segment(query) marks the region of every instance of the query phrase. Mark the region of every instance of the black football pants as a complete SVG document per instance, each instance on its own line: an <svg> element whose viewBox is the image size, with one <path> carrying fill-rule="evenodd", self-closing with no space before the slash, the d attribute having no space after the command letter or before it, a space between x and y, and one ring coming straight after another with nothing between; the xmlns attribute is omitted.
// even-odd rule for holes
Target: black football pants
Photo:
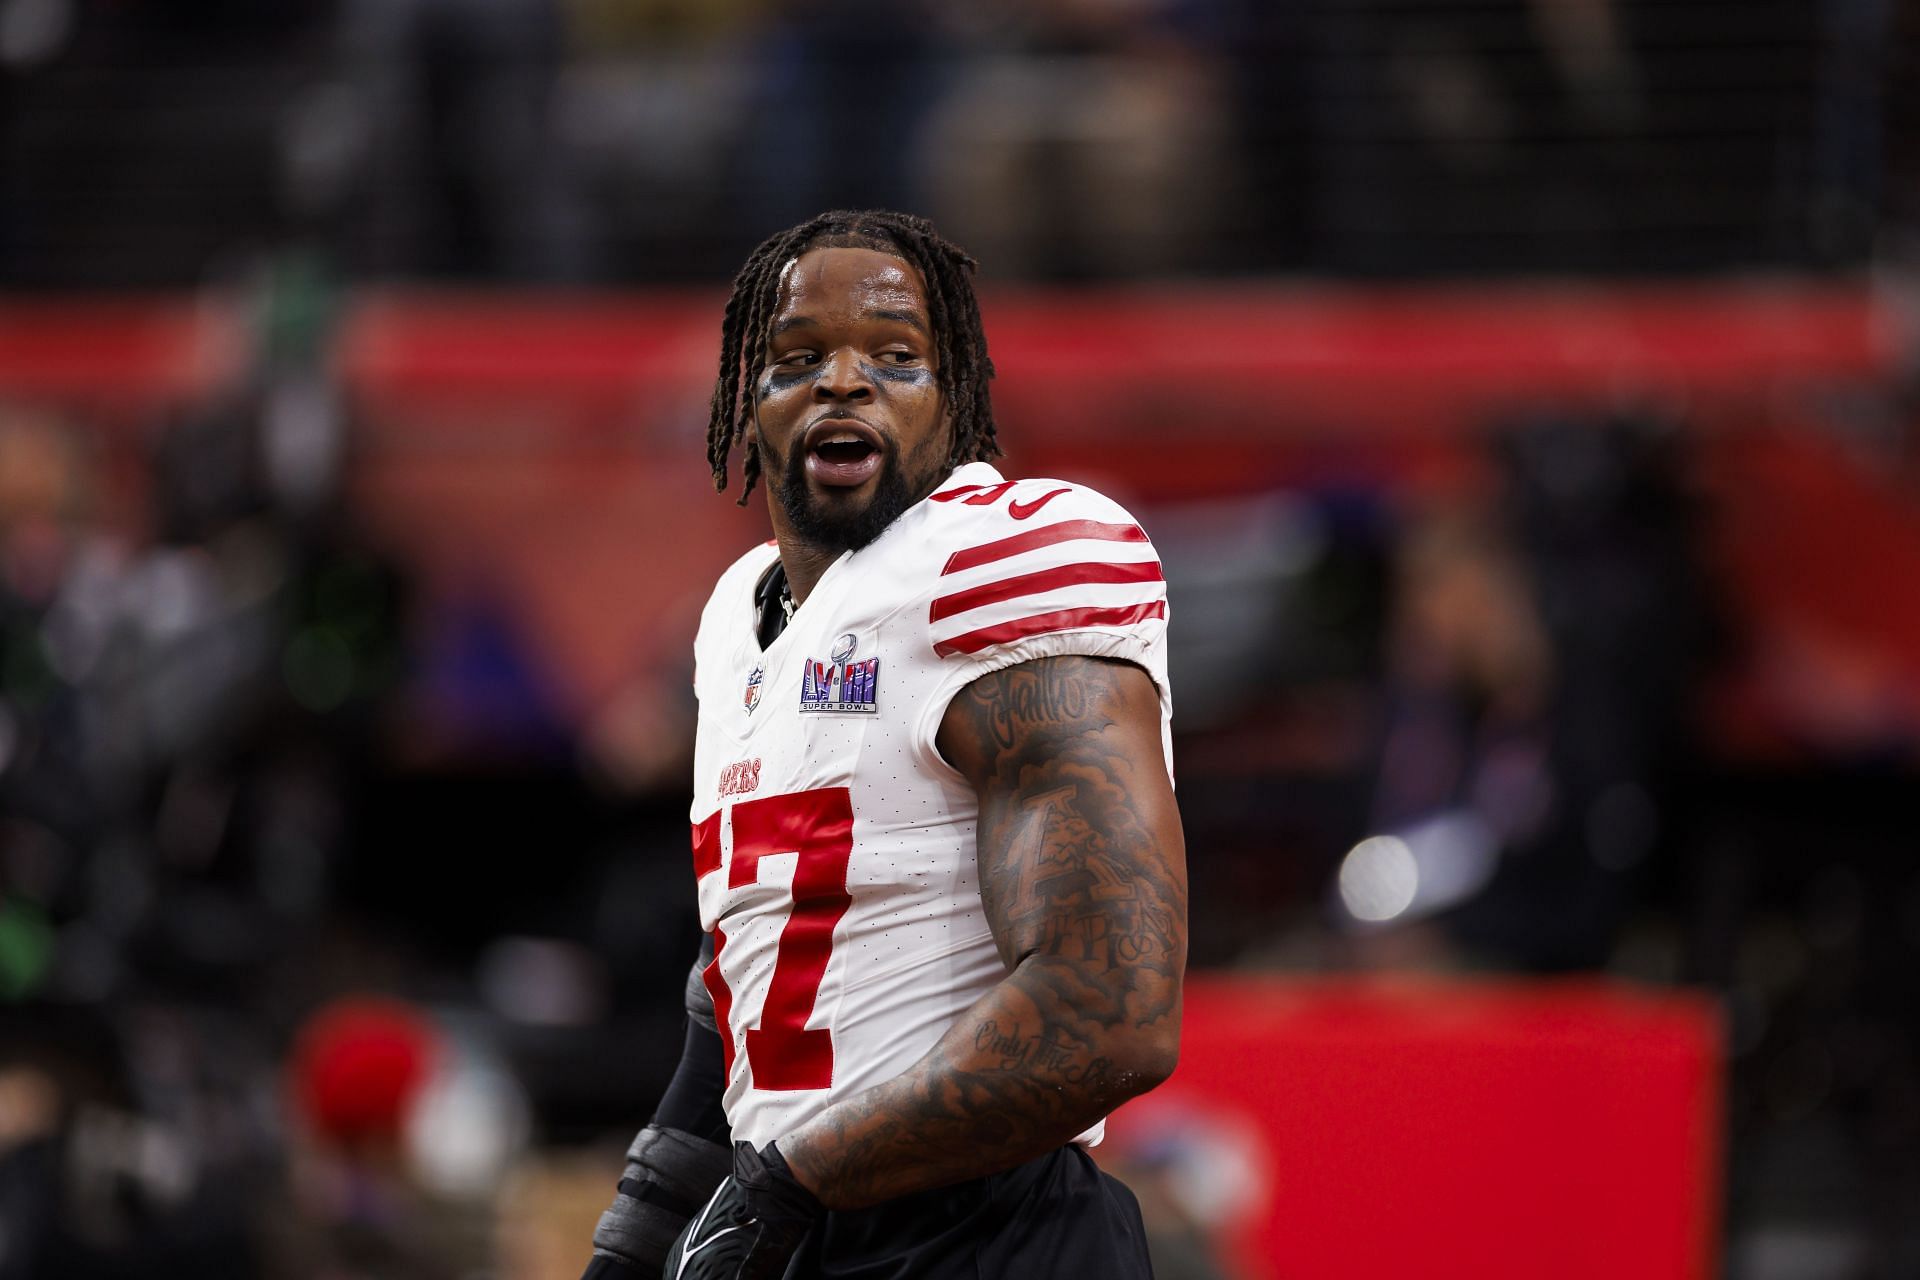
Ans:
<svg viewBox="0 0 1920 1280"><path fill-rule="evenodd" d="M1152 1280L1139 1204L1123 1183L1100 1171L1083 1148L1071 1144L1010 1171L913 1195L861 1210L830 1213L808 1236L785 1275L787 1280L1045 1280Z"/></svg>

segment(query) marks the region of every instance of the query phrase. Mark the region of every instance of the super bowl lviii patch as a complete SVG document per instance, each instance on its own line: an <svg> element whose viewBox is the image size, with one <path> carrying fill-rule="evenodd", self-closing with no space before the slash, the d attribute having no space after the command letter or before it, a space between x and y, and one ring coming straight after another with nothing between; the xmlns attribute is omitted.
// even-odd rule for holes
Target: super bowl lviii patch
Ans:
<svg viewBox="0 0 1920 1280"><path fill-rule="evenodd" d="M801 712L853 712L872 713L877 711L877 678L879 659L875 657L857 661L842 660L836 661L804 660L799 706Z"/></svg>

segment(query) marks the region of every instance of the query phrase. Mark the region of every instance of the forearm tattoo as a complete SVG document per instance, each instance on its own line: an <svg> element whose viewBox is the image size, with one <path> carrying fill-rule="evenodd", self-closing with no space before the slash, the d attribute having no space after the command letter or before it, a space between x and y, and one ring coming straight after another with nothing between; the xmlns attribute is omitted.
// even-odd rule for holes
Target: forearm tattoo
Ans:
<svg viewBox="0 0 1920 1280"><path fill-rule="evenodd" d="M1157 693L1145 673L1127 664L1070 656L1022 664L978 680L957 698L943 723L940 747L980 793L978 852L982 900L1009 976L969 1009L926 1058L903 1076L833 1107L780 1146L828 1207L849 1208L1003 1169L1056 1147L1172 1070L1186 941L1186 884L1183 845L1160 745Z"/></svg>

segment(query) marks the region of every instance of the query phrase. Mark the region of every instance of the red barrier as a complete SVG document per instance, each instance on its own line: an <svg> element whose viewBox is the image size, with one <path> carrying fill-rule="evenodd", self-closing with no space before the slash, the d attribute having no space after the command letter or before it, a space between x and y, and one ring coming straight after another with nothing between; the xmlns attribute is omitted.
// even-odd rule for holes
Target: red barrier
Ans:
<svg viewBox="0 0 1920 1280"><path fill-rule="evenodd" d="M1266 285L990 291L983 303L1000 376L995 388L1002 418L1035 434L1106 437L1115 429L1249 432L1265 438L1288 425L1461 427L1463 416L1518 402L1670 394L1751 401L1782 389L1888 377L1896 354L1892 323L1866 290L1848 283L1741 281L1696 286L1541 284L1433 288ZM503 420L588 421L629 437L637 429L680 433L703 404L714 374L720 295L698 291L623 295L368 293L355 296L334 339L338 371L351 394L385 432L429 422L488 427ZM0 299L0 394L96 405L167 405L213 394L242 376L251 350L245 310L235 298L133 297Z"/></svg>
<svg viewBox="0 0 1920 1280"><path fill-rule="evenodd" d="M1110 1157L1169 1166L1191 1145L1198 1169L1235 1172L1256 1194L1227 1213L1220 1232L1237 1276L1252 1280L1704 1280L1717 1273L1723 1051L1718 1013L1705 999L1590 982L1542 984L1405 980L1298 980L1200 975L1189 980L1181 1065L1169 1084L1117 1113L1110 1123ZM1225 1179L1209 1193L1218 1201L1238 1194Z"/></svg>
<svg viewBox="0 0 1920 1280"><path fill-rule="evenodd" d="M206 303L190 297L163 296L148 298L0 300L0 397L50 403L119 419L133 419L199 403L233 385L244 369L249 343L239 307Z"/></svg>

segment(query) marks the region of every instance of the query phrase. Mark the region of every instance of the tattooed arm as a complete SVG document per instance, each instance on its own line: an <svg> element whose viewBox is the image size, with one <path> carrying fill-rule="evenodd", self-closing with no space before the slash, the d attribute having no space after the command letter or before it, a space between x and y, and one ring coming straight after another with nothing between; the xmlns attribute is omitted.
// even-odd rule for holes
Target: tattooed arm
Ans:
<svg viewBox="0 0 1920 1280"><path fill-rule="evenodd" d="M1121 1103L1154 1087L1170 1074L1177 1059L1181 985L1186 949L1186 884L1183 837L1162 752L1158 693L1146 673L1132 664L1080 657L1038 659L979 679L952 702L938 734L939 750L979 793L978 855L981 898L1009 975L972 1005L924 1058L906 1073L830 1108L778 1144L796 1177L830 1209L849 1209L1013 1167L1068 1142Z"/></svg>

